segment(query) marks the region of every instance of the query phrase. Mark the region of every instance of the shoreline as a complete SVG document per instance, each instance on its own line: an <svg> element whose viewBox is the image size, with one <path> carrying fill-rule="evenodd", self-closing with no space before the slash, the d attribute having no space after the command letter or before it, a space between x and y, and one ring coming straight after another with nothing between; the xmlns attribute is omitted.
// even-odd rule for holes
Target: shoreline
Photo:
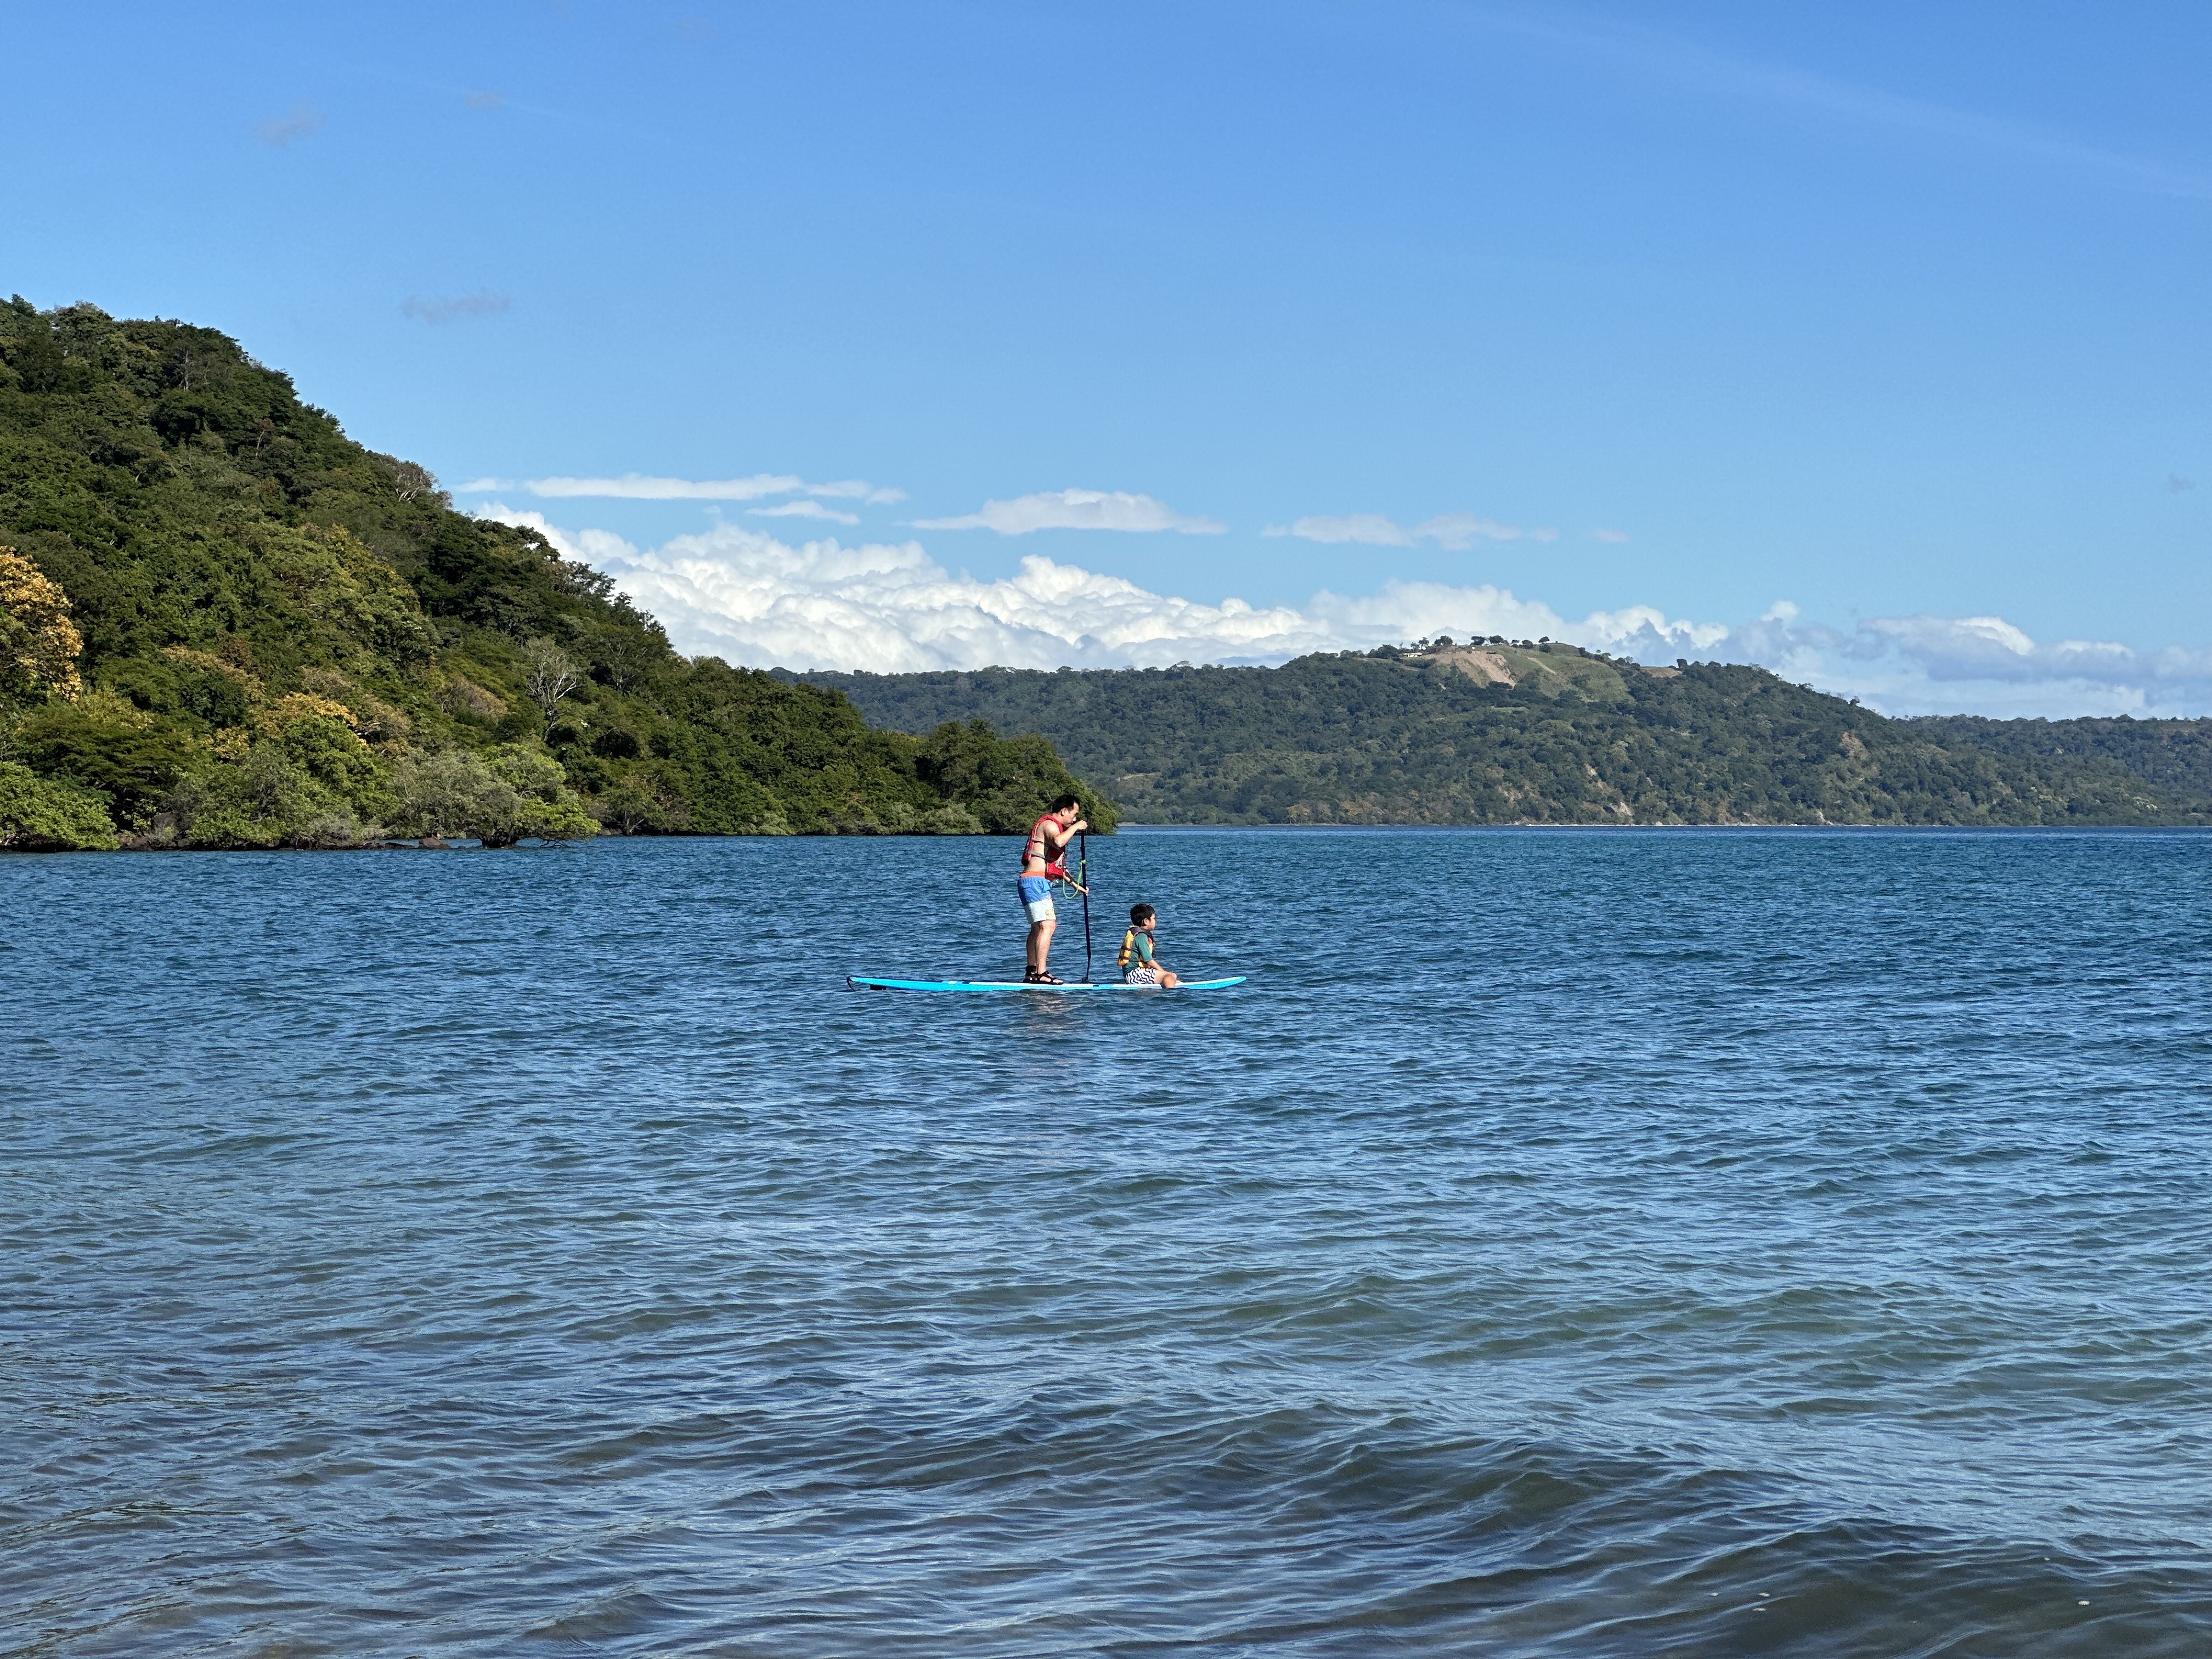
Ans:
<svg viewBox="0 0 2212 1659"><path fill-rule="evenodd" d="M1712 834L1833 833L1905 835L2055 836L2212 834L2212 825L2141 823L2062 825L1784 823L1589 823L1428 824L1420 823L1305 824L1241 823L1198 824L1123 823L1115 833L1167 836L1214 834L1418 834L1431 835L1653 832ZM607 835L564 841L533 841L488 847L476 841L449 840L438 847L398 840L348 845L196 847L173 843L101 848L0 846L0 858L135 854L331 854L574 851L600 842L913 841L931 842L1015 839L1006 836L888 832L706 833Z"/></svg>

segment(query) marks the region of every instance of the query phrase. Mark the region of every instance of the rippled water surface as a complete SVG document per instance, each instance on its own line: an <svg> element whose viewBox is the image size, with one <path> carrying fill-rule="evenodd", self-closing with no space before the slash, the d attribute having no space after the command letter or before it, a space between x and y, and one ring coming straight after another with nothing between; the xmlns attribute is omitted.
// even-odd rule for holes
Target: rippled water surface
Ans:
<svg viewBox="0 0 2212 1659"><path fill-rule="evenodd" d="M1141 832L1093 843L1101 916L1152 899L1171 966L1253 977L1230 993L1096 999L852 993L845 973L993 975L1019 965L1010 842L716 840L504 853L11 858L0 869L0 1655L2200 1655L2212 1648L2212 838L2174 834ZM1079 916L1054 966L1080 971Z"/></svg>

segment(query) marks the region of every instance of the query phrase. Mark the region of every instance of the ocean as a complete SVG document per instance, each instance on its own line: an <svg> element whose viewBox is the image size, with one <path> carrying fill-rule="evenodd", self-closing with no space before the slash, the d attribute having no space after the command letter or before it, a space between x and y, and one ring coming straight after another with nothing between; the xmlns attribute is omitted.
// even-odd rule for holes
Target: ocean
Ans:
<svg viewBox="0 0 2212 1659"><path fill-rule="evenodd" d="M1001 977L1021 963L1011 840L642 840L513 852L9 856L0 868L0 1656L2199 1656L2212 1649L2212 836L2139 832L1173 830L1092 839L1094 963L1107 972L1131 902L1158 906L1160 957L1181 972L1251 975L1233 991L1091 998L855 993L845 975ZM1065 900L1054 969L1083 971L1081 908Z"/></svg>

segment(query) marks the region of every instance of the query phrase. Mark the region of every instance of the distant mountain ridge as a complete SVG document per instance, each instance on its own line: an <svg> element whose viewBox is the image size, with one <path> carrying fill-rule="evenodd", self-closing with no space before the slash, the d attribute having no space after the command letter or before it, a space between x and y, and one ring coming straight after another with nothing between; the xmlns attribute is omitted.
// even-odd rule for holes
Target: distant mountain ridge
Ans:
<svg viewBox="0 0 2212 1659"><path fill-rule="evenodd" d="M2172 825L2212 824L2212 722L1898 720L1750 666L1708 663L1655 668L1558 643L1493 639L1307 656L1279 666L785 676L844 692L872 723L915 732L972 718L1049 739L1074 769L1116 796L1127 820L1164 823Z"/></svg>

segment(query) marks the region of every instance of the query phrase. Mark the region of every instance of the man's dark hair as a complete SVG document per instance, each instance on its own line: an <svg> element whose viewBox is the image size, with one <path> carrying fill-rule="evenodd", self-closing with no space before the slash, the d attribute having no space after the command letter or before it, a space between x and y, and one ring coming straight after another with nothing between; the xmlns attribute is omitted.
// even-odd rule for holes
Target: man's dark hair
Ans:
<svg viewBox="0 0 2212 1659"><path fill-rule="evenodd" d="M1056 812L1072 806L1078 807L1081 805L1080 797L1074 793L1071 793L1064 794L1054 799L1049 810Z"/></svg>
<svg viewBox="0 0 2212 1659"><path fill-rule="evenodd" d="M1156 915L1155 907L1148 903L1139 903L1131 908L1129 914L1132 924L1140 924Z"/></svg>

